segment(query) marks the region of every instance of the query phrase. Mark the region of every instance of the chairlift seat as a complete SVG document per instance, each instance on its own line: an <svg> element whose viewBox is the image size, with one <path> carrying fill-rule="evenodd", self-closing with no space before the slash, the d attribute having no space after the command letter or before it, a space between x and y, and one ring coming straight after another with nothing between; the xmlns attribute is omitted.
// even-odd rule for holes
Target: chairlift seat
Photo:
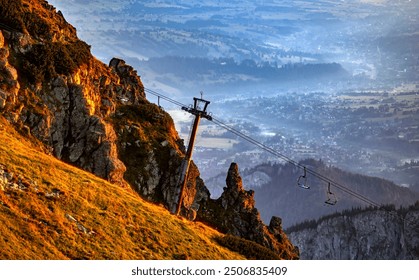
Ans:
<svg viewBox="0 0 419 280"><path fill-rule="evenodd" d="M334 200L329 198L329 200L328 198L325 202L325 204L331 205L333 205L331 206L336 205L337 201L338 200Z"/></svg>
<svg viewBox="0 0 419 280"><path fill-rule="evenodd" d="M325 204L332 205L336 205L337 201L337 199L336 195L332 192L331 191L331 185L329 181L327 191L327 201L326 199Z"/></svg>
<svg viewBox="0 0 419 280"><path fill-rule="evenodd" d="M310 185L309 187L306 183L298 183L298 186L301 188L306 189L310 189Z"/></svg>
<svg viewBox="0 0 419 280"><path fill-rule="evenodd" d="M307 183L307 176L306 169L304 166L304 174L299 176L299 177L297 181L297 185L301 188L306 189L310 189L310 187Z"/></svg>

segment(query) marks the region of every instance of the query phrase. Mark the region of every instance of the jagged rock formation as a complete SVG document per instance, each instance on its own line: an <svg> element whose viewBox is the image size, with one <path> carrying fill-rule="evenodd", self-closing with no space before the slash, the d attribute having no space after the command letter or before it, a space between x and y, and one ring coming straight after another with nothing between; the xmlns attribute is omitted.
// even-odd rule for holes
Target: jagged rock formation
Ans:
<svg viewBox="0 0 419 280"><path fill-rule="evenodd" d="M282 230L281 219L277 217L272 217L269 227L263 224L258 211L255 207L254 192L251 190L247 191L243 188L242 179L239 173L237 163L232 163L228 172L226 180L226 186L220 198L216 200L210 199L202 203L198 213L198 219L211 225L223 232L254 241L272 250L283 258L291 259L298 258L298 250L288 240L285 234Z"/></svg>
<svg viewBox="0 0 419 280"><path fill-rule="evenodd" d="M342 214L323 219L319 222L311 225L307 227L303 227L288 234L293 243L300 249L301 259L327 259L331 260L384 259L390 260L401 259L419 259L419 209L410 209L407 213L399 214L395 211L383 210L368 210L353 214Z"/></svg>

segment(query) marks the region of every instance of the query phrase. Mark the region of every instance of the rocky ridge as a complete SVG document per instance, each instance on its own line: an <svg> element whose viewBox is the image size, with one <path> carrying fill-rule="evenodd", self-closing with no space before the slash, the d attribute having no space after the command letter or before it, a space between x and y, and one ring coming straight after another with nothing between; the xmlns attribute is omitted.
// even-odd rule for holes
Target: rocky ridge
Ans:
<svg viewBox="0 0 419 280"><path fill-rule="evenodd" d="M75 28L66 22L61 12L42 0L1 0L0 55L0 113L26 137L39 144L45 151L66 162L90 172L111 182L124 186L129 185L148 200L159 203L171 210L177 202L181 162L184 157L185 148L175 129L172 118L158 106L147 101L142 82L136 71L121 59L114 58L107 66L90 55L90 47L78 39ZM197 215L207 222L215 225L223 218L230 219L235 228L226 232L255 241L271 249L284 258L298 258L294 248L285 238L280 225L280 219L276 218L269 229L263 224L254 206L253 193L244 192L239 179L238 173L232 174L222 207L226 213L221 216L211 216L211 205L218 207L209 200L209 192L200 178L198 168L192 162L188 176L188 182L182 210L183 215L193 219ZM241 199L233 201L237 196Z"/></svg>

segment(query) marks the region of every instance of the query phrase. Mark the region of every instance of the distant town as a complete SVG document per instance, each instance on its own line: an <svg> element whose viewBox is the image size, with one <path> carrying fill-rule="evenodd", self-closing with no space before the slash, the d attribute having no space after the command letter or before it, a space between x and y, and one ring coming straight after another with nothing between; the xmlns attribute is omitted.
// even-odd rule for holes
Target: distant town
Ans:
<svg viewBox="0 0 419 280"><path fill-rule="evenodd" d="M343 169L367 175L385 178L405 187L417 188L419 184L419 176L416 172L419 168L419 90L417 85L412 84L390 90L352 91L332 95L322 92L285 94L268 97L250 97L220 102L214 105L217 109L219 116L229 125L273 149L295 160L310 158L320 159L326 163ZM205 121L201 126L194 156L204 178L210 178L226 172L231 161L236 161L242 169L250 168L258 164L269 162L281 162L280 158L268 153L214 124ZM182 137L187 141L190 121L179 123Z"/></svg>

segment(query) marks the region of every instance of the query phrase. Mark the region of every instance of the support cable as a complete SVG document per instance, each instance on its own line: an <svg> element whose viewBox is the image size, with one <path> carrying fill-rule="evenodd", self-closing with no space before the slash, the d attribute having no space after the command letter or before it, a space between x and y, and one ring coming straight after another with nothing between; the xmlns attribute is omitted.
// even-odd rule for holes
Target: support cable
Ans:
<svg viewBox="0 0 419 280"><path fill-rule="evenodd" d="M149 94L153 95L167 101L180 107L187 107L187 105L183 104L182 103L175 100L166 96L155 91L150 89L144 88L144 91Z"/></svg>

